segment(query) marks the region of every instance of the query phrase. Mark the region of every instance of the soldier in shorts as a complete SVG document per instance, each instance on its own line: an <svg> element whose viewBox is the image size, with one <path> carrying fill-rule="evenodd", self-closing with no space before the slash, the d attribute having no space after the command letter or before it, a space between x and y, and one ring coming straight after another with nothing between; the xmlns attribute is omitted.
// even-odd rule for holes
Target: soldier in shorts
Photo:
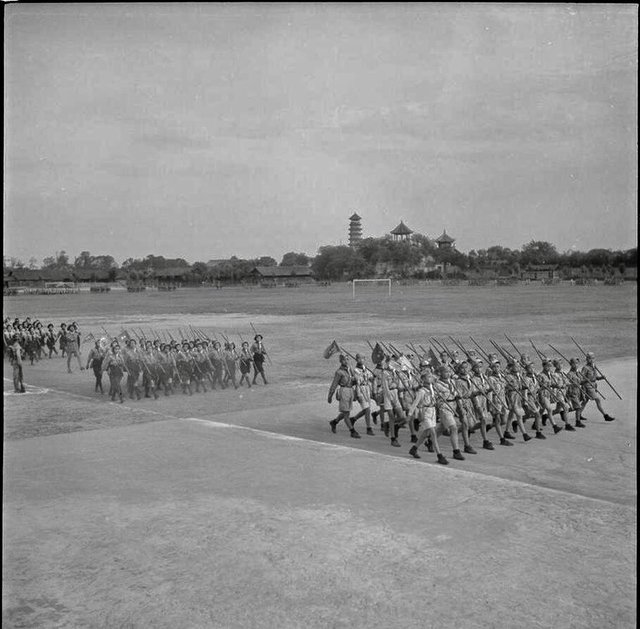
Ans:
<svg viewBox="0 0 640 629"><path fill-rule="evenodd" d="M455 416L455 410L457 399L457 391L452 376L452 369L447 365L442 365L440 371L440 378L434 384L434 390L436 394L438 416L441 429L449 434L453 450L453 458L457 460L466 460L459 449L458 434L458 426Z"/></svg>
<svg viewBox="0 0 640 629"><path fill-rule="evenodd" d="M355 381L355 399L361 407L360 412L353 418L353 422L363 416L365 417L367 435L373 436L374 434L371 424L372 417L371 413L372 399L372 391L371 382L373 375L371 371L364 365L365 357L361 354L356 354L356 364L354 369Z"/></svg>
<svg viewBox="0 0 640 629"><path fill-rule="evenodd" d="M417 390L416 395L409 409L409 416L417 415L418 423L418 431L416 441L409 451L410 455L417 459L421 458L418 452L419 447L428 438L430 438L431 447L436 451L438 464L447 465L448 461L441 451L438 444L436 429L436 394L434 389L435 377L432 372L426 372L421 378L421 384Z"/></svg>
<svg viewBox="0 0 640 629"><path fill-rule="evenodd" d="M597 390L597 380L604 380L604 376L600 375L595 364L595 356L593 352L587 352L586 357L586 363L581 371L584 381L584 385L585 400L581 410L583 411L589 401L593 400L597 406L598 410L603 416L605 420L609 422L616 419L609 415L604 411L601 400L602 399Z"/></svg>
<svg viewBox="0 0 640 629"><path fill-rule="evenodd" d="M353 406L354 392L353 386L355 380L351 368L345 355L342 354L338 357L340 362L339 367L336 371L328 393L328 403L332 403L334 392L339 403L339 416L335 419L330 421L331 432L335 433L338 423L343 420L349 429L352 438L360 438L360 434L356 431L350 418L350 414Z"/></svg>

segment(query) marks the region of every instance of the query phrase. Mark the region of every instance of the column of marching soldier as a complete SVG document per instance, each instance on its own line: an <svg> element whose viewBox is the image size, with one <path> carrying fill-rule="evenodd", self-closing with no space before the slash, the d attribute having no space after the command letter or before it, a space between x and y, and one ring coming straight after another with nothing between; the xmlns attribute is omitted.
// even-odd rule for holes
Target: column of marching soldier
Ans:
<svg viewBox="0 0 640 629"><path fill-rule="evenodd" d="M91 332L81 343L81 336L76 323L62 323L57 331L50 322L46 327L37 320L33 321L28 317L22 321L5 319L3 328L4 352L14 367L14 384L16 392L23 393L22 366L23 359L30 359L32 365L47 356L58 355L57 343L62 357L67 356L67 371L72 374L71 359L75 358L81 370L92 369L95 377L94 391L104 394L103 375L107 374L109 381L109 395L112 401L124 402L125 395L131 399L152 398L158 399L161 393L168 397L177 391L190 395L210 389L233 387L237 389L245 384L250 389L260 378L264 385L268 384L263 363L269 358L261 335L256 333L252 345L242 339L240 350L236 350L236 344L224 336L224 345L216 339L209 339L204 332L191 328L193 339L163 340L156 336L152 340L141 334L134 338L124 329L118 336L111 336L104 330L105 335L97 340ZM85 367L81 358L81 345L93 340L93 346L88 353Z"/></svg>
<svg viewBox="0 0 640 629"><path fill-rule="evenodd" d="M343 420L353 438L360 438L354 423L364 416L367 435L375 435L372 424L378 424L393 447L401 447L398 438L400 428L409 427L411 444L409 455L420 460L419 447L424 444L429 452L436 452L438 464L450 463L439 448L438 435L449 436L455 460L465 460L464 454L478 454L471 442L471 435L479 431L484 450L495 450L494 444L488 437L493 428L500 446L512 446L519 431L525 443L533 439L546 439L542 428L549 425L554 434L586 427L583 409L592 400L606 422L615 420L602 407L603 395L598 391L597 382L603 379L620 396L596 365L594 353L585 351L573 340L584 355L585 364L581 367L579 358L550 360L534 346L542 365L537 370L528 354L518 352L514 354L491 341L498 353L485 353L477 343L479 351L468 350L454 340L461 350L451 350L444 344L432 339L435 348L419 352L411 345L412 352L404 354L392 346L377 343L372 349L373 368L368 368L364 354L351 355L334 342L323 352L326 359L339 352L339 365L329 389L328 403L335 397L339 403L339 415L329 422L332 433ZM352 416L354 402L360 406L359 412Z"/></svg>

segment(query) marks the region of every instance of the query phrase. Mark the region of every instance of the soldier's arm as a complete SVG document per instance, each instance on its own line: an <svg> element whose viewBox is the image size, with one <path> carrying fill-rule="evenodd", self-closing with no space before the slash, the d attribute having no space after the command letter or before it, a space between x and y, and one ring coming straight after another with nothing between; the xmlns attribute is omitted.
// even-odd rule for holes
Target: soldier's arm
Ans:
<svg viewBox="0 0 640 629"><path fill-rule="evenodd" d="M340 380L340 372L336 371L331 385L329 390L328 397L328 402L330 403Z"/></svg>

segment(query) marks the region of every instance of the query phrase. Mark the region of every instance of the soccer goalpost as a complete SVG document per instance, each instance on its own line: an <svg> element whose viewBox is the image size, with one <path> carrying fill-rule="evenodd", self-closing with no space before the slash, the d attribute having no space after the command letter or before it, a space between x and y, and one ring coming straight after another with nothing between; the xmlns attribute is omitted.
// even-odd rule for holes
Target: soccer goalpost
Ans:
<svg viewBox="0 0 640 629"><path fill-rule="evenodd" d="M374 286L379 285L387 285L387 297L391 297L391 286L392 280L389 278L382 279L352 279L352 299L356 299L356 286L361 284L365 285L369 284Z"/></svg>

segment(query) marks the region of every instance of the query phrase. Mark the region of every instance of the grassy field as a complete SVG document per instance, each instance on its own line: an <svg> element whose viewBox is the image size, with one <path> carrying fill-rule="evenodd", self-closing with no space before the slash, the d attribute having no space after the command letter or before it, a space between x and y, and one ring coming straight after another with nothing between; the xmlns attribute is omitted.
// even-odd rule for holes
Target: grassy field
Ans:
<svg viewBox="0 0 640 629"><path fill-rule="evenodd" d="M25 366L28 395L12 395L9 369L5 363L4 577L3 627L223 627L440 627L577 627L635 627L637 286L575 286L455 287L394 285L391 299L382 290L363 292L353 301L349 285L267 289L188 289L167 293L122 293L11 297L4 300L4 316L30 316L45 322L77 321L84 333L134 331L178 336L192 327L238 340L253 337L251 323L264 337L272 362L266 365L270 385L111 404L93 392L92 376L86 372L68 373L60 357ZM602 387L616 422L605 424L591 408L587 429L477 455L442 469L425 450L421 462L409 458L406 430L401 433L402 448L393 449L381 434L352 441L344 430L332 436L326 423L337 411L325 398L337 361L322 359L322 350L334 339L353 353L368 350L367 341L389 341L398 347L452 336L468 344L470 334L489 351L489 338L506 344L505 332L522 348L552 344L569 356L579 355L570 336L592 351L625 400Z"/></svg>

